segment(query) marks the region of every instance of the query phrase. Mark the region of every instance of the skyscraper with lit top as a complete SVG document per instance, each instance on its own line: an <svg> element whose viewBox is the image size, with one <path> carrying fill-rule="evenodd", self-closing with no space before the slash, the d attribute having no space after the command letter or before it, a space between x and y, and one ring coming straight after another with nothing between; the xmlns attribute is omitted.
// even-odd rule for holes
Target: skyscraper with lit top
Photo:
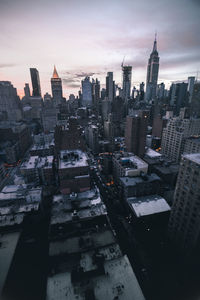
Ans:
<svg viewBox="0 0 200 300"><path fill-rule="evenodd" d="M53 99L53 103L54 101L55 105L57 105L61 103L63 98L62 85L62 81L60 77L59 77L55 66L54 65L53 77L52 75L51 82L52 93Z"/></svg>

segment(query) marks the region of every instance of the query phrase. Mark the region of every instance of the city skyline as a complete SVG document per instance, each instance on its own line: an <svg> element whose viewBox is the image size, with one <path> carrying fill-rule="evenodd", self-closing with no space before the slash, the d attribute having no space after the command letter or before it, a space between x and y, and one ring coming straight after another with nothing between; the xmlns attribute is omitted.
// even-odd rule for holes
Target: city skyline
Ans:
<svg viewBox="0 0 200 300"><path fill-rule="evenodd" d="M33 2L20 0L16 1L0 1L0 24L3 29L0 34L2 42L0 54L3 59L0 64L0 80L10 80L18 91L19 96L23 96L23 90L25 82L31 83L29 68L37 68L40 74L42 95L51 91L50 81L54 63L63 82L63 95L68 97L70 93L77 93L81 86L81 80L87 75L99 79L103 87L107 72L113 72L115 82L121 84L122 78L121 63L125 55L125 65L129 64L133 67L132 84L138 86L141 81L146 82L146 71L148 58L152 50L155 30L158 32L157 40L160 59L160 66L158 83L165 81L168 88L171 81L186 80L188 76L196 76L200 66L200 57L199 53L200 41L198 31L200 20L199 1L167 1L153 1L150 5L144 1L133 2L128 0L124 1L97 2L83 1L61 1L48 5L46 0ZM9 15L9 23L6 22Z"/></svg>

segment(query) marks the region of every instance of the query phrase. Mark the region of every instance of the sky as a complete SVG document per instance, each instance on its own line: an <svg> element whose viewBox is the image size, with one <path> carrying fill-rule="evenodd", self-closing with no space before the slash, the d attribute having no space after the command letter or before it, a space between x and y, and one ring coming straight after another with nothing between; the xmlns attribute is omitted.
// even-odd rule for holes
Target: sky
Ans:
<svg viewBox="0 0 200 300"><path fill-rule="evenodd" d="M147 62L153 46L155 31L157 31L157 40L160 59L159 82L165 82L168 88L172 81L186 80L188 76L197 76L198 72L200 78L200 0L72 0L0 0L0 80L8 80L17 88L18 94L22 96L25 82L29 83L32 90L29 68L34 67L39 70L42 93L51 92L50 80L55 63L59 75L63 80L63 95L67 98L71 92L77 95L81 85L81 80L87 75L99 79L103 88L105 84L106 73L113 70L115 83L121 84L122 77L121 72L121 63L125 55L124 63L132 65L132 85L138 86L139 82L146 81L146 74Z"/></svg>

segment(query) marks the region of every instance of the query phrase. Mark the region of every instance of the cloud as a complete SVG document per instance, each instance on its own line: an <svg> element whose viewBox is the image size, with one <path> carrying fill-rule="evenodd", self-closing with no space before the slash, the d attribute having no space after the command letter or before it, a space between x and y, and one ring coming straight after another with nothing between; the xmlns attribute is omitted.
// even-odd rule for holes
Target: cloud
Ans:
<svg viewBox="0 0 200 300"><path fill-rule="evenodd" d="M13 67L17 65L12 63L5 64L1 63L3 64L0 64L0 68L4 68Z"/></svg>
<svg viewBox="0 0 200 300"><path fill-rule="evenodd" d="M78 78L88 77L89 76L90 77L95 75L97 73L91 72L80 72L82 73L78 73L74 75Z"/></svg>
<svg viewBox="0 0 200 300"><path fill-rule="evenodd" d="M72 78L62 78L62 81L66 84L70 83L74 83L76 81Z"/></svg>

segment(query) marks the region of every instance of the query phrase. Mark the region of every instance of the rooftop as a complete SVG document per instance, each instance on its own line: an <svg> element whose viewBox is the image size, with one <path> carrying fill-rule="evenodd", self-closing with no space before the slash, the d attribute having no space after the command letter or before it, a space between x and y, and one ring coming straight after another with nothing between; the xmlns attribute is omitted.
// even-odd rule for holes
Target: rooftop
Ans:
<svg viewBox="0 0 200 300"><path fill-rule="evenodd" d="M87 281L73 282L70 269L63 273L59 273L52 276L48 278L47 285L47 300L52 300L57 299L62 300L66 299L75 300L86 300L86 293L93 293L96 300L109 299L134 300L145 300L137 280L134 274L127 256L123 256L119 258L112 259L108 261L104 261L103 266L105 273L90 277ZM85 273L97 269L90 257L87 253L81 257L80 261L80 265L83 266L83 272ZM85 270L85 263L90 268Z"/></svg>
<svg viewBox="0 0 200 300"><path fill-rule="evenodd" d="M162 156L161 154L150 148L149 147L146 151L145 155L149 157L150 158L158 158Z"/></svg>
<svg viewBox="0 0 200 300"><path fill-rule="evenodd" d="M148 164L143 160L137 156L132 153L122 152L118 152L114 154L114 158L120 161L121 165L128 169L133 168L138 169L143 168L147 168L148 166Z"/></svg>
<svg viewBox="0 0 200 300"><path fill-rule="evenodd" d="M67 150L64 150L60 151L59 169L65 168L63 169L70 168L83 167L87 167L88 165L88 161L87 163L88 158L85 152L78 150L73 150L71 151Z"/></svg>
<svg viewBox="0 0 200 300"><path fill-rule="evenodd" d="M35 156L31 156L28 161L24 162L21 166L21 169L25 169L42 168L52 168L53 160L54 159L53 156L47 156L43 157Z"/></svg>
<svg viewBox="0 0 200 300"><path fill-rule="evenodd" d="M126 176L128 177L121 177L120 180L123 184L123 185L128 186L132 186L142 183L147 182L151 182L156 180L160 180L160 177L157 175L153 173L150 175L145 174L144 176L130 177Z"/></svg>
<svg viewBox="0 0 200 300"><path fill-rule="evenodd" d="M104 229L96 231L91 233L87 232L84 235L67 238L60 240L51 241L50 244L49 250L49 254L50 256L54 256L61 255L65 253L70 254L78 253L86 251L93 249L101 248L107 246L112 245L113 252L115 248L116 252L120 251L119 247L115 242L115 238L112 231L108 228L104 228ZM114 245L112 244L117 245L118 246L113 246Z"/></svg>
<svg viewBox="0 0 200 300"><path fill-rule="evenodd" d="M63 207L60 205L53 208L52 213L51 221L51 225L56 224L60 224L74 221L75 220L82 220L92 218L103 215L107 215L107 213L105 205L103 203L99 203L99 204L86 208L82 209L78 211L74 210L75 211L66 211L65 209L65 205L62 205Z"/></svg>
<svg viewBox="0 0 200 300"><path fill-rule="evenodd" d="M1 192L0 193L0 204L7 201L10 202L16 200L14 201L20 200L20 202L23 200L28 203L33 202L40 202L42 197L42 189L41 187L33 188L28 188L28 185L24 184L22 185L17 185L5 186Z"/></svg>
<svg viewBox="0 0 200 300"><path fill-rule="evenodd" d="M170 211L170 207L167 203L165 199L158 195L151 195L149 196L128 198L127 201L129 205L137 217L139 217L156 214L164 212Z"/></svg>
<svg viewBox="0 0 200 300"><path fill-rule="evenodd" d="M186 154L182 156L183 158L184 160L184 158L190 160L199 165L200 165L200 153L196 153L192 154Z"/></svg>

